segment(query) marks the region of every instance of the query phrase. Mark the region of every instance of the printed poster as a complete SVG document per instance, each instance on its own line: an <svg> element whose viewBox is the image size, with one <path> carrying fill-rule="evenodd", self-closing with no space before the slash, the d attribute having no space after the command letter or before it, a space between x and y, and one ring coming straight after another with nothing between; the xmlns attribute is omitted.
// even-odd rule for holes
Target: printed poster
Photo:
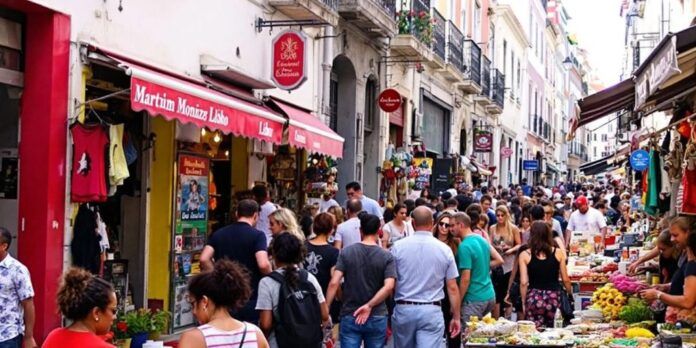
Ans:
<svg viewBox="0 0 696 348"><path fill-rule="evenodd" d="M205 239L207 234L208 220L209 158L191 155L180 155L178 165L178 177L176 197L176 222L174 238L174 250L181 252L201 250L205 245Z"/></svg>

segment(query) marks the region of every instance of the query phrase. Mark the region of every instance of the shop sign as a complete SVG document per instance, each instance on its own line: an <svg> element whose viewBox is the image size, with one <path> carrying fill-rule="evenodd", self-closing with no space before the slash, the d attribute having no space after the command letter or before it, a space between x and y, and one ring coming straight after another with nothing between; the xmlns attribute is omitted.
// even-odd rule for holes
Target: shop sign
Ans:
<svg viewBox="0 0 696 348"><path fill-rule="evenodd" d="M207 242L209 191L209 159L201 156L182 154L178 156L177 184L175 194L175 219L173 235L172 279L173 283L173 291L176 295L171 307L174 318L173 327L178 328L194 324L194 319L191 313L191 304L178 295L185 294L185 286L188 278L200 269L198 265L201 253Z"/></svg>
<svg viewBox="0 0 696 348"><path fill-rule="evenodd" d="M523 170L528 171L538 171L539 169L539 162L536 160L524 160L523 163Z"/></svg>
<svg viewBox="0 0 696 348"><path fill-rule="evenodd" d="M508 158L513 154L513 150L511 148L507 147L502 147L500 151L501 151L501 157L504 158Z"/></svg>
<svg viewBox="0 0 696 348"><path fill-rule="evenodd" d="M659 87L671 77L682 72L678 66L676 44L677 37L673 35L668 42L655 56L643 72L636 77L635 86L635 110L639 110L644 104L649 96L656 92Z"/></svg>
<svg viewBox="0 0 696 348"><path fill-rule="evenodd" d="M273 40L272 47L272 79L278 88L286 90L293 90L299 87L306 79L306 36L300 31L290 29L282 32Z"/></svg>
<svg viewBox="0 0 696 348"><path fill-rule="evenodd" d="M402 100L401 96L397 90L389 88L381 92L378 98L378 104L381 110L388 113L394 112L398 110L401 106Z"/></svg>
<svg viewBox="0 0 696 348"><path fill-rule="evenodd" d="M646 150L640 149L631 153L630 160L630 164L632 169L636 171L643 171L647 169L649 165L649 154Z"/></svg>
<svg viewBox="0 0 696 348"><path fill-rule="evenodd" d="M484 153L488 153L492 151L493 137L492 133L485 131L476 131L474 135L474 152Z"/></svg>

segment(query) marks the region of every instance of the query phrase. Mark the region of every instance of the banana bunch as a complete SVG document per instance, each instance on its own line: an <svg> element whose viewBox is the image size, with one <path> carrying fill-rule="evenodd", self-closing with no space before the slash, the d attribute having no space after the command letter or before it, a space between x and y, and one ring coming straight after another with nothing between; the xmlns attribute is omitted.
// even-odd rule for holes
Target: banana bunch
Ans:
<svg viewBox="0 0 696 348"><path fill-rule="evenodd" d="M605 318L610 320L617 319L622 308L626 303L626 297L610 283L609 283L594 291L592 299L593 307L601 310Z"/></svg>

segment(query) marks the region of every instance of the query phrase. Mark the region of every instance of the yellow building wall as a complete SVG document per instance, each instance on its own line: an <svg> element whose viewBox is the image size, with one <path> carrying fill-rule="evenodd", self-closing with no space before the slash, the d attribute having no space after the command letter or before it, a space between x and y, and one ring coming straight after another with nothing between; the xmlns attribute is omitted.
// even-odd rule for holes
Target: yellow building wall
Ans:
<svg viewBox="0 0 696 348"><path fill-rule="evenodd" d="M175 123L167 121L160 117L154 117L150 119L152 132L156 134L156 140L154 144L154 154L150 170L150 197L148 243L149 247L148 260L148 299L164 300L164 309L169 309L170 275L171 268L169 263L171 247L172 221L172 201L175 178Z"/></svg>
<svg viewBox="0 0 696 348"><path fill-rule="evenodd" d="M247 139L240 137L235 137L233 136L231 140L231 150L230 155L232 170L231 169L232 192L233 194L237 192L247 190L248 188L248 160Z"/></svg>

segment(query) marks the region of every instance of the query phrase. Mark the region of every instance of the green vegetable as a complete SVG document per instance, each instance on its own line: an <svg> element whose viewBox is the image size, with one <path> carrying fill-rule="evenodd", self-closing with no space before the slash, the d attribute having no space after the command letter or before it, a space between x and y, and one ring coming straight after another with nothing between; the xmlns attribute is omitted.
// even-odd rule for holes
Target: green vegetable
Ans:
<svg viewBox="0 0 696 348"><path fill-rule="evenodd" d="M638 341L635 339L619 338L621 339L613 339L612 341L612 345L621 346L636 346L638 345Z"/></svg>
<svg viewBox="0 0 696 348"><path fill-rule="evenodd" d="M629 324L640 323L638 322L648 321L653 319L653 314L645 302L639 299L633 299L633 298L629 300L628 304L623 307L619 313L619 318Z"/></svg>

